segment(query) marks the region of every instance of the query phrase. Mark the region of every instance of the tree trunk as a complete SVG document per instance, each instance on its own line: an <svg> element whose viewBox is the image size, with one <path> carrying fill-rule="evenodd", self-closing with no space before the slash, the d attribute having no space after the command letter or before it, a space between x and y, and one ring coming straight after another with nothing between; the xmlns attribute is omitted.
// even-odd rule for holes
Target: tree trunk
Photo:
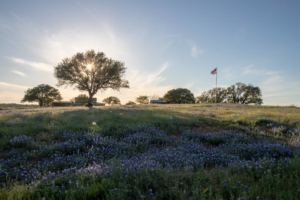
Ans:
<svg viewBox="0 0 300 200"><path fill-rule="evenodd" d="M39 106L42 107L43 105L43 101L41 100L39 100Z"/></svg>
<svg viewBox="0 0 300 200"><path fill-rule="evenodd" d="M89 94L88 104L91 104L92 102L93 95L91 94Z"/></svg>

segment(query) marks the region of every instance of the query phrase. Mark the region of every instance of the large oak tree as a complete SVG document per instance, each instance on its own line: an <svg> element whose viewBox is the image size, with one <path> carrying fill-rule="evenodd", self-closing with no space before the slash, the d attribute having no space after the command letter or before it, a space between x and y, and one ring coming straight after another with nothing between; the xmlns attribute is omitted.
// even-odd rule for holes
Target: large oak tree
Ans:
<svg viewBox="0 0 300 200"><path fill-rule="evenodd" d="M140 96L136 98L136 102L142 104L148 104L149 102L149 97L145 95L140 95Z"/></svg>
<svg viewBox="0 0 300 200"><path fill-rule="evenodd" d="M163 99L165 102L172 101L176 101L178 103L195 103L195 99L193 93L191 93L191 91L185 88L176 88L178 89L173 89L168 91L164 96Z"/></svg>
<svg viewBox="0 0 300 200"><path fill-rule="evenodd" d="M54 75L58 80L57 86L73 86L80 91L87 91L89 95L88 104L91 104L93 96L99 91L103 92L109 89L118 91L122 88L129 88L129 82L124 79L125 71L126 69L123 62L118 61L107 58L103 52L99 52L97 53L93 50L89 50L84 53L78 53L71 58L67 58L63 59L61 63L56 66L54 71Z"/></svg>
<svg viewBox="0 0 300 200"><path fill-rule="evenodd" d="M218 87L217 89L217 93L216 92L216 88L210 89L212 90L204 91L200 96L196 97L196 102L199 103L199 102L204 103L219 103L224 101L227 97L227 90L224 88ZM217 98L216 97L217 94Z"/></svg>
<svg viewBox="0 0 300 200"><path fill-rule="evenodd" d="M120 99L117 97L111 96L109 97L108 97L102 100L104 101L101 101L110 105L120 105L121 103Z"/></svg>
<svg viewBox="0 0 300 200"><path fill-rule="evenodd" d="M24 92L26 93L21 101L22 103L27 102L38 102L40 106L43 106L45 104L49 105L55 100L62 100L61 94L60 94L59 90L49 85L42 84L35 87Z"/></svg>

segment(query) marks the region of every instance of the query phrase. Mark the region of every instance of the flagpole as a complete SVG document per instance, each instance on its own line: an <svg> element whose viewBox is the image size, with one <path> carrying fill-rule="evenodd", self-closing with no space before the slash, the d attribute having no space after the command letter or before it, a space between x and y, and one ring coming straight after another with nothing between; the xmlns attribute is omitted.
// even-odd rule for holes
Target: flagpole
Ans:
<svg viewBox="0 0 300 200"><path fill-rule="evenodd" d="M217 103L217 73L216 74L216 89L215 96L216 94L215 99L215 103ZM215 71L217 72L217 70ZM216 67L216 69L217 69L217 68Z"/></svg>

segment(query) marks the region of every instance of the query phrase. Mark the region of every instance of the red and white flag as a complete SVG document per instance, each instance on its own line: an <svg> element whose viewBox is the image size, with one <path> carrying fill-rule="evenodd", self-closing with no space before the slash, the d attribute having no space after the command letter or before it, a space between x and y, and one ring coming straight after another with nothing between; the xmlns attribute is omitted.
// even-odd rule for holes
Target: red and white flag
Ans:
<svg viewBox="0 0 300 200"><path fill-rule="evenodd" d="M217 74L217 68L215 68L211 73L212 75Z"/></svg>

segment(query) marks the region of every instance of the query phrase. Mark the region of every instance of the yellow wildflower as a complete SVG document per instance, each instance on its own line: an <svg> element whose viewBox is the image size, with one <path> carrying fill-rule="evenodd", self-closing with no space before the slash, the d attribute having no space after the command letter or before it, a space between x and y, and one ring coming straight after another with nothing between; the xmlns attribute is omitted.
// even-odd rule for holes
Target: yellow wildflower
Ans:
<svg viewBox="0 0 300 200"><path fill-rule="evenodd" d="M204 194L208 192L209 190L209 188L206 188L203 192Z"/></svg>

